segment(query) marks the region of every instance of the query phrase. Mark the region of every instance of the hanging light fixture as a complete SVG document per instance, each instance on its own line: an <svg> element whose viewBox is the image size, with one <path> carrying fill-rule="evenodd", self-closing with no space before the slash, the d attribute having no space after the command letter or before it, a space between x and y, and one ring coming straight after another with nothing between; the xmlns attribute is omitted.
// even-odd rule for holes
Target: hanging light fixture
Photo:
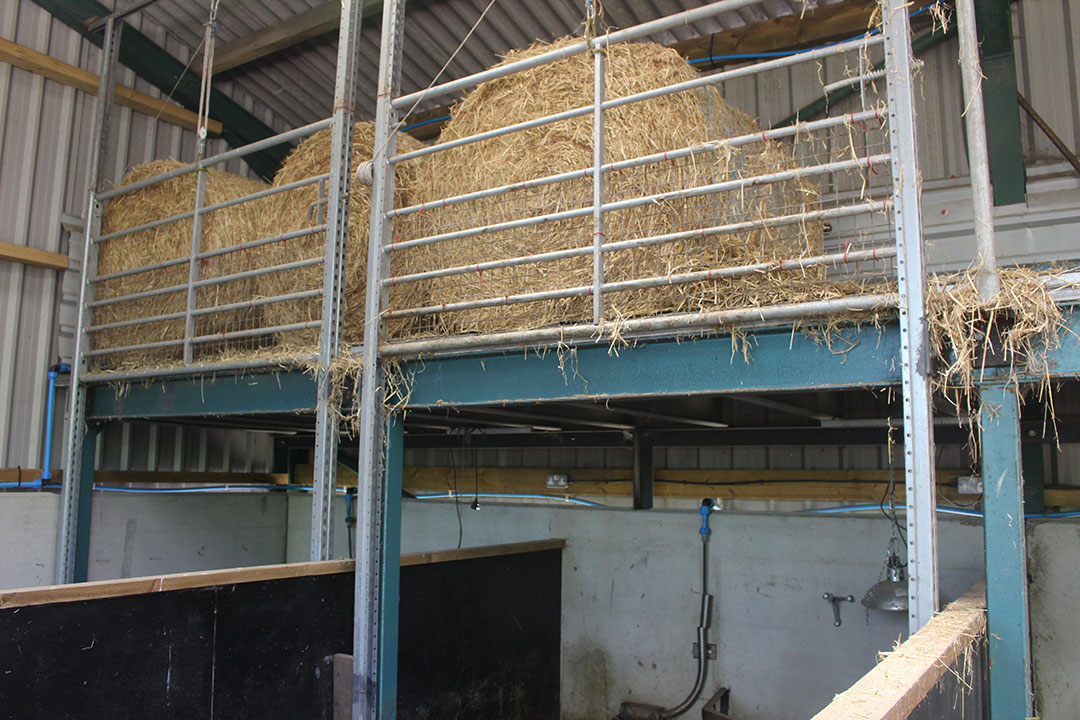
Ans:
<svg viewBox="0 0 1080 720"><path fill-rule="evenodd" d="M896 537L894 533L890 540L888 552L884 571L885 577L870 587L861 601L863 605L870 609L896 612L908 610L908 587L904 569L895 546Z"/></svg>
<svg viewBox="0 0 1080 720"><path fill-rule="evenodd" d="M901 540L898 536L898 529L902 534L902 529L897 519L895 509L895 487L891 473L887 493L889 500L888 512L884 507L884 497L882 503L882 511L892 523L885 564L882 572L883 578L868 589L861 602L869 609L893 612L907 611L909 606L908 597L908 587L904 565L900 559Z"/></svg>

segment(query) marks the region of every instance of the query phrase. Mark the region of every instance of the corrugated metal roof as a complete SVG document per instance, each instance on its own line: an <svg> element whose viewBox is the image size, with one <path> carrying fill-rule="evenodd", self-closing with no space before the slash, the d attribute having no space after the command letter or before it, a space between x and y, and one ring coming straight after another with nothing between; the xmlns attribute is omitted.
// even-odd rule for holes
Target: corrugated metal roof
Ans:
<svg viewBox="0 0 1080 720"><path fill-rule="evenodd" d="M330 116L336 63L336 35L331 33L227 72L220 76L262 100L293 126ZM584 13L582 0L549 0L543 4L524 0L496 0L478 27L447 68L441 80L453 79L488 68L510 49L524 47L536 39L547 40L581 32ZM427 87L486 8L489 0L429 0L408 3L405 31L402 89L407 93ZM317 5L319 0L255 0L222 3L218 17L218 43L223 44L275 24ZM650 39L665 45L802 11L803 4L794 0L766 0L761 4L656 35ZM200 46L209 9L209 0L162 0L144 10L144 15L193 51ZM614 27L625 27L705 4L702 0L608 0L604 4L607 22ZM364 21L359 49L362 60L359 88L359 112L368 118L374 115L380 32L378 16ZM819 4L827 4L836 0L822 0Z"/></svg>

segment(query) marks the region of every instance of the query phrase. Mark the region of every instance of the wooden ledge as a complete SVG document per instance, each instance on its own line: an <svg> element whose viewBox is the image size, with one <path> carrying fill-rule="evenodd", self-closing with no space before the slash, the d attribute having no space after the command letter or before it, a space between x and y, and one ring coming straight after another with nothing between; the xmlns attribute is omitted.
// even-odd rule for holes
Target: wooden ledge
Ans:
<svg viewBox="0 0 1080 720"><path fill-rule="evenodd" d="M182 573L147 577L59 585L0 591L0 609L126 596L301 577L354 572L354 560L332 560L331 561L284 564ZM401 566L412 566L542 551L563 548L567 544L563 538L546 540L401 555Z"/></svg>
<svg viewBox="0 0 1080 720"><path fill-rule="evenodd" d="M812 720L906 720L933 687L977 638L986 632L986 611L985 584L981 581L948 606L846 691L836 696L830 704L815 716Z"/></svg>

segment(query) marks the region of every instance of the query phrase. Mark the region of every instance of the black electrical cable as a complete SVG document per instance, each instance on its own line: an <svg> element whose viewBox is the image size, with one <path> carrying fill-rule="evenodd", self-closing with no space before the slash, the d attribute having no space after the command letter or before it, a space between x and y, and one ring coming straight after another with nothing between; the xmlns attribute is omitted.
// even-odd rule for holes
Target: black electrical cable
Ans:
<svg viewBox="0 0 1080 720"><path fill-rule="evenodd" d="M454 503L457 517L459 534L458 534L457 549L461 548L463 536L463 528L460 508L460 504L458 500L458 489L457 474L458 468L453 448L450 449L453 488L454 494Z"/></svg>

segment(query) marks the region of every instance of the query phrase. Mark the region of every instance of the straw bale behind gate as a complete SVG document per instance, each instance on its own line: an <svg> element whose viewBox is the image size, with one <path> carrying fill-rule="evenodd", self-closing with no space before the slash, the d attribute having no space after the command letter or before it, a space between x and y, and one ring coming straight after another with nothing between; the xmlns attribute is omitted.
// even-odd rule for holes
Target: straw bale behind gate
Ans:
<svg viewBox="0 0 1080 720"><path fill-rule="evenodd" d="M354 180L351 185L344 295L343 341L351 344L362 342L365 305L367 256L370 219L371 188ZM325 217L325 194L321 204L319 185L309 185L273 196L262 224L264 235L277 235L315 226L320 216ZM329 172L333 129L326 129L311 136L291 152L274 178L273 187L279 187ZM268 274L257 278L260 296L270 297L308 289L321 289L323 281L323 264L318 264L301 269ZM265 266L278 265L322 256L325 248L325 232L265 246ZM323 298L315 297L270 304L263 308L267 326L275 326L320 321ZM359 164L372 159L374 142L374 123L356 122L354 128L350 172L354 173ZM276 334L278 343L285 347L309 346L318 343L318 328ZM402 168L397 173L395 204L401 206L411 182L412 168ZM397 141L398 152L408 152L421 147L421 143L408 135L399 134Z"/></svg>
<svg viewBox="0 0 1080 720"><path fill-rule="evenodd" d="M411 194L413 202L434 202L450 196L592 166L593 132L591 114L430 155L419 164ZM761 130L752 118L728 104L712 86L611 109L606 114L606 162L613 162ZM593 60L587 53L480 84L456 107L440 138L444 142L592 103ZM822 249L822 223L805 223L729 235L711 236L605 254L606 280L610 282L816 254ZM694 198L669 199L606 214L606 242L808 211L816 207L819 191L809 182L798 179ZM796 167L786 147L771 141L607 174L607 201L692 187ZM624 291L605 296L608 319L761 304L797 297L803 283L821 274L809 271L798 276L766 276ZM592 245L592 219L588 216L417 247L399 254L397 274ZM586 178L432 210L398 221L398 237L403 240L587 206L592 202L592 179ZM445 277L430 281L424 290L430 306L592 284L592 257L586 256ZM441 313L431 331L439 333L488 332L592 321L592 298L587 296ZM675 51L650 43L614 44L607 52L607 98L620 97L699 77ZM506 56L502 63L513 62L577 40L569 37L550 45L539 43Z"/></svg>
<svg viewBox="0 0 1080 720"><path fill-rule="evenodd" d="M193 225L190 218L98 243L98 275L105 275L187 256L191 248ZM102 215L101 236L195 209L196 174L183 175L110 200ZM263 200L258 200L211 212L203 216L201 251L224 248L254 239ZM92 323L98 325L181 312L187 307L187 289L93 308ZM91 343L94 350L183 339L185 322L179 318L112 328L92 333ZM187 284L190 264L185 263L96 283L95 301ZM204 207L247 195L267 188L264 183L210 168L207 172ZM173 364L182 359L182 345L171 346L109 354L95 361L98 368L144 367ZM258 308L204 314L196 320L195 335L208 335L252 327L259 322ZM197 292L197 307L203 308L250 300L256 289L250 278L202 288ZM199 261L199 278L217 277L247 269L251 258L245 253L232 253ZM176 160L159 160L136 166L127 173L121 184L126 185L182 167ZM229 343L220 342L197 345L196 357L224 349Z"/></svg>

